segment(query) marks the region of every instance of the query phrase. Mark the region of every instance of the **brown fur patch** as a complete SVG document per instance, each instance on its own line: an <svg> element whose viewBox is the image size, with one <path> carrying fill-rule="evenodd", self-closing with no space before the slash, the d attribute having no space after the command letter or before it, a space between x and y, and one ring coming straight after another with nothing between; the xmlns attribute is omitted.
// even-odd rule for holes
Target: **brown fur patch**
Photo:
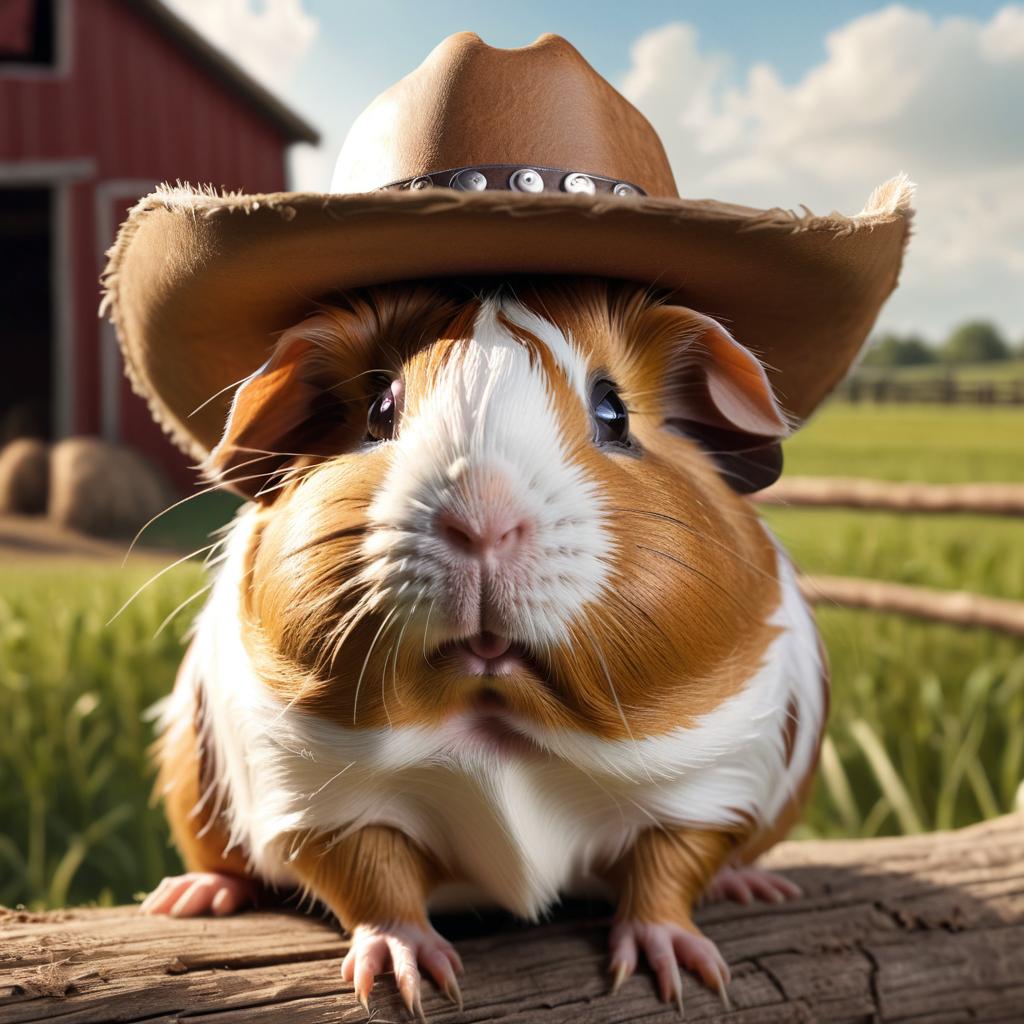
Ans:
<svg viewBox="0 0 1024 1024"><path fill-rule="evenodd" d="M645 922L673 922L693 932L699 932L692 920L692 909L713 877L726 862L738 843L738 837L731 832L680 828L652 829L642 833L624 857L609 869L606 876L618 894L617 919Z"/></svg>
<svg viewBox="0 0 1024 1024"><path fill-rule="evenodd" d="M159 769L153 795L163 801L173 839L187 870L218 872L250 877L243 851L236 848L228 850L229 836L221 818L213 816L220 806L216 794L210 791L213 765L204 764L204 756L199 737L202 724L194 719L164 735L154 749ZM191 648L180 668L177 685L180 686L191 652Z"/></svg>
<svg viewBox="0 0 1024 1024"><path fill-rule="evenodd" d="M382 826L369 826L341 840L331 835L299 835L292 837L292 843L298 851L291 864L305 886L331 909L345 928L351 930L360 924L427 923L426 900L429 893L442 877L439 868L413 841L397 830Z"/></svg>

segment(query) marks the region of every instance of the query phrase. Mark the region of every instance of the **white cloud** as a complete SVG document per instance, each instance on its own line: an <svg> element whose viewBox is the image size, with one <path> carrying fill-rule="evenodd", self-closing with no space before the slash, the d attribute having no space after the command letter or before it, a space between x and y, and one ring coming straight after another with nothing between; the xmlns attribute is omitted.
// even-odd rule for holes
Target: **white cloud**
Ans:
<svg viewBox="0 0 1024 1024"><path fill-rule="evenodd" d="M261 3L251 0L165 0L173 10L188 21L216 46L224 51L261 83L273 90L284 85L307 52L317 33L319 22L304 9L303 0L265 0Z"/></svg>
<svg viewBox="0 0 1024 1024"><path fill-rule="evenodd" d="M873 185L903 170L919 183L918 217L901 288L883 314L884 325L922 328L939 337L955 321L979 314L995 318L1016 337L1024 332L1024 35L1024 5L1008 5L985 22L963 17L938 19L903 6L890 6L849 22L826 38L826 59L789 85L770 64L756 64L738 84L726 56L703 52L692 26L671 23L640 38L632 49L633 64L621 88L654 123L668 150L681 192L762 206L806 204L817 211L857 212Z"/></svg>

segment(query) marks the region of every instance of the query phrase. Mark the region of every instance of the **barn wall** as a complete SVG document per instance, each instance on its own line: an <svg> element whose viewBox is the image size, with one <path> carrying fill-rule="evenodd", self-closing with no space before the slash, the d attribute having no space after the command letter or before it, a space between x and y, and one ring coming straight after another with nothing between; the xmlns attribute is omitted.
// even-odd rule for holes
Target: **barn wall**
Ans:
<svg viewBox="0 0 1024 1024"><path fill-rule="evenodd" d="M67 186L68 248L73 271L70 293L74 362L69 371L74 393L73 432L100 433L104 426L104 367L103 334L97 315L102 253L113 239L113 228L133 200L163 180L179 180L257 192L285 188L285 150L289 140L253 105L196 65L188 53L124 0L67 0L64 6L70 17L70 61L66 74L11 76L0 73L0 165L93 160L96 173ZM188 478L183 461L159 434L139 400L120 387L120 433L160 460L182 484ZM108 375L106 402L111 398Z"/></svg>

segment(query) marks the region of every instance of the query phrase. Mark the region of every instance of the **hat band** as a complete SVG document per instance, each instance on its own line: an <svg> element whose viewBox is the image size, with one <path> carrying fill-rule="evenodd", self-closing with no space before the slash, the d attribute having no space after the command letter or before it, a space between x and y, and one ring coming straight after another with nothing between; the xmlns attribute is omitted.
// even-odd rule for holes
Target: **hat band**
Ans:
<svg viewBox="0 0 1024 1024"><path fill-rule="evenodd" d="M634 183L585 172L545 167L499 164L471 166L449 169L416 176L384 185L376 191L393 190L418 191L431 188L449 188L461 191L515 191L533 194L548 192L576 193L589 195L606 194L621 198L646 195L645 191Z"/></svg>

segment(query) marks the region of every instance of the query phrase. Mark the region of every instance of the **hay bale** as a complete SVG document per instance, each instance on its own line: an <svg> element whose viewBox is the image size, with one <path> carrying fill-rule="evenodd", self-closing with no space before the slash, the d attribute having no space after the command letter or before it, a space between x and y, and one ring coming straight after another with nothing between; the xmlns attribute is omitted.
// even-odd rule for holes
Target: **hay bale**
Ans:
<svg viewBox="0 0 1024 1024"><path fill-rule="evenodd" d="M96 536L129 536L170 502L169 488L157 470L134 451L96 438L77 437L63 440L52 447L51 460L49 517L60 525Z"/></svg>
<svg viewBox="0 0 1024 1024"><path fill-rule="evenodd" d="M44 515L47 509L50 466L49 446L46 442L33 438L20 438L9 443L0 450L0 514L29 515Z"/></svg>

